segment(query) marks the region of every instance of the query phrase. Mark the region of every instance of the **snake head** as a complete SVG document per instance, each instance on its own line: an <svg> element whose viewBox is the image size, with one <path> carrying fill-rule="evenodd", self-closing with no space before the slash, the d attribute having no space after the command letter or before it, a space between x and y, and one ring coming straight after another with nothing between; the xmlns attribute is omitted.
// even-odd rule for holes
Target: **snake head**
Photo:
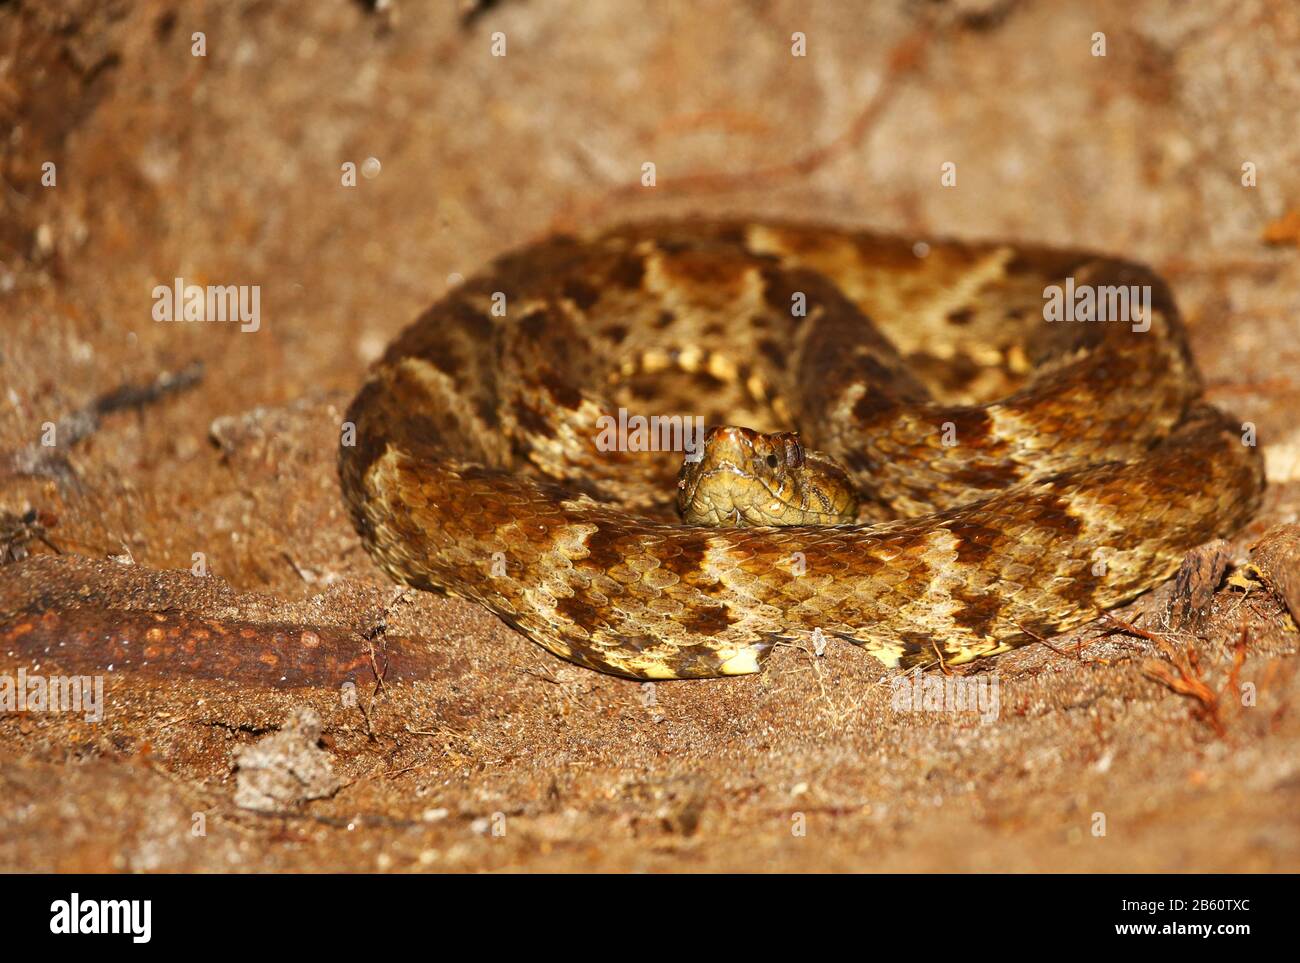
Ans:
<svg viewBox="0 0 1300 963"><path fill-rule="evenodd" d="M686 455L678 480L678 507L685 521L695 524L736 526L835 525L854 521L858 497L846 473L826 456L805 449L796 432L765 433L738 426L716 426L707 430L699 447Z"/></svg>

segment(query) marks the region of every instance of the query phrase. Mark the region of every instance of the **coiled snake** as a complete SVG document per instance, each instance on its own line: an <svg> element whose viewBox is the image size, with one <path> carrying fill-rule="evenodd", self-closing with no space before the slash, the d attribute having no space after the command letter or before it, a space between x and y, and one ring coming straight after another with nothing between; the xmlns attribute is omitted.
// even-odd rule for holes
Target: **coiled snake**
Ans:
<svg viewBox="0 0 1300 963"><path fill-rule="evenodd" d="M558 236L504 257L435 304L391 345L349 410L339 469L346 500L369 552L396 580L478 601L555 654L593 669L651 680L756 672L774 645L821 634L856 642L890 667L967 662L1072 628L1168 578L1187 549L1240 527L1257 507L1264 484L1260 458L1233 421L1204 403L1180 318L1165 283L1143 266L1093 254L1004 243L913 242L825 225L692 221L625 226L580 238ZM601 443L601 431L621 410L634 415L687 416L748 429L714 431L678 477L683 454ZM794 526L770 527L729 492L690 515L690 489L704 460L724 484L748 486L781 514L795 492ZM831 497L797 474L816 458L840 464L849 490Z"/></svg>

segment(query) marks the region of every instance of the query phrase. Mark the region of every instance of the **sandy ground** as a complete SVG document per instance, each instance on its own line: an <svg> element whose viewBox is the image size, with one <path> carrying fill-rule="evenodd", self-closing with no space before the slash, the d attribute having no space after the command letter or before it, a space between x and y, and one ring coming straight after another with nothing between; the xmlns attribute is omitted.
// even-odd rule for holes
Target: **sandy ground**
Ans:
<svg viewBox="0 0 1300 963"><path fill-rule="evenodd" d="M57 2L0 4L0 511L38 514L60 556L36 540L0 569L0 675L80 673L104 678L105 715L0 711L0 868L8 870L1300 870L1300 636L1277 596L1224 585L1204 621L1172 638L1212 703L1173 691L1171 653L1145 638L1094 631L1017 651L972 674L998 696L991 715L900 709L884 670L849 645L777 650L760 677L644 687L565 665L468 602L393 589L362 550L343 511L333 467L342 410L384 343L452 282L500 252L557 229L690 212L829 218L909 233L1018 238L1107 249L1151 262L1174 283L1212 398L1256 426L1271 480L1262 514L1234 544L1235 556L1273 524L1296 522L1300 501L1300 248L1300 9L1261 0L1110 2L671 3L659 4L500 2L466 18L447 5L170 3ZM234 754L272 735L297 706L318 712L322 735L269 760L262 788L277 792L277 767L331 766L306 799L270 815L238 806ZM152 289L179 276L194 283L261 285L261 327L154 322ZM196 382L132 398L114 390L153 385L167 372ZM344 187L341 164L373 164ZM943 163L956 163L957 187L939 186ZM1162 612L1160 592L1126 614ZM807 57L791 56L793 32L807 35ZM656 186L640 186L643 163L656 164ZM49 423L63 442L41 449Z"/></svg>

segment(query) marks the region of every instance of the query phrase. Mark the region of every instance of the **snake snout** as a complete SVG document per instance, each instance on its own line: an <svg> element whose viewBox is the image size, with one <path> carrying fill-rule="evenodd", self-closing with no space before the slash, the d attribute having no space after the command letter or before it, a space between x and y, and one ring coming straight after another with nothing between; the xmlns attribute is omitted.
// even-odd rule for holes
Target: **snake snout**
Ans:
<svg viewBox="0 0 1300 963"><path fill-rule="evenodd" d="M811 461L795 431L765 433L741 426L716 426L706 431L701 448L687 455L678 479L678 507L684 520L694 524L772 526L820 524L840 524L852 520L857 500L846 474L822 455Z"/></svg>

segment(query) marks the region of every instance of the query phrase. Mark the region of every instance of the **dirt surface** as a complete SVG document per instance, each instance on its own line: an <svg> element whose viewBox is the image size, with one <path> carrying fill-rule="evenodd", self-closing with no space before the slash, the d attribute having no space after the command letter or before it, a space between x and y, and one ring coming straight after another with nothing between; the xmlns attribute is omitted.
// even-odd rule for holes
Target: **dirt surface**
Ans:
<svg viewBox="0 0 1300 963"><path fill-rule="evenodd" d="M1295 532L1261 550L1259 575L1240 566L1253 539L1300 514L1300 141L1300 8L1261 0L1068 2L686 3L655 4L504 2L475 9L421 4L42 2L0 3L0 504L13 516L0 578L0 676L82 674L103 679L103 713L0 710L0 868L8 870L1300 870L1300 640L1284 597L1296 583ZM1153 263L1175 286L1212 399L1255 426L1271 483L1261 515L1229 548L1230 572L1203 614L1150 638L1106 624L1012 653L959 678L998 698L986 713L906 709L882 667L847 644L777 650L759 677L642 686L567 666L468 602L394 589L367 558L345 515L333 466L343 408L386 341L444 290L495 254L558 229L685 212L831 219L923 236L1007 237L1104 249ZM154 288L179 276L194 284L260 284L261 324L154 321ZM1169 586L1120 614L1149 630L1163 625ZM956 163L957 187L939 186L943 163ZM807 56L792 56L793 32L806 34ZM643 163L656 164L656 186L641 186Z"/></svg>

